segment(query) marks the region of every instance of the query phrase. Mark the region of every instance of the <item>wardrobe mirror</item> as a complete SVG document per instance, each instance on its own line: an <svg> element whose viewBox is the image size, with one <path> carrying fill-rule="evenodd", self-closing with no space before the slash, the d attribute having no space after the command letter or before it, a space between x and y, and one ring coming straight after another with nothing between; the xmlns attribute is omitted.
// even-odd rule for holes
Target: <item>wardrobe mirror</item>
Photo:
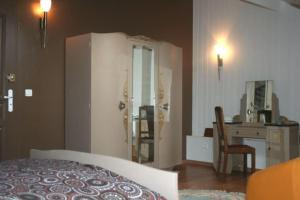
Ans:
<svg viewBox="0 0 300 200"><path fill-rule="evenodd" d="M155 86L154 79L155 81L154 72L154 50L145 46L133 46L133 56L132 79L132 135L132 160L142 163L153 162L154 160L154 118L155 92L154 88Z"/></svg>
<svg viewBox="0 0 300 200"><path fill-rule="evenodd" d="M273 81L269 80L265 80L263 81L250 81L246 82L247 103L247 107L246 110L247 116L246 121L249 122L261 122L259 121L265 122L267 117L267 122L271 116L272 106L272 89Z"/></svg>

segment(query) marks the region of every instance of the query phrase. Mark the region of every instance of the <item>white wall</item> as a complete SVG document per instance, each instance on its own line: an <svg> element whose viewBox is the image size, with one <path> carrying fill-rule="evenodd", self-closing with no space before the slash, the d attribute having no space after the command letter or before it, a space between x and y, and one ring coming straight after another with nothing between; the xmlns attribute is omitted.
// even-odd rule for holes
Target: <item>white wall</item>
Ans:
<svg viewBox="0 0 300 200"><path fill-rule="evenodd" d="M212 121L214 121L214 106L219 105L224 107L225 115L232 116L239 113L240 99L245 90L245 81L250 80L274 80L274 91L277 95L279 99L281 114L298 121L300 120L300 109L297 109L300 99L300 79L298 79L300 70L300 10L292 7L285 3L281 3L278 11L269 10L244 3L238 0L194 0L194 20L193 65L193 135L203 135L203 131L205 127L212 127ZM218 80L216 58L211 56L211 51L215 43L213 38L221 32L225 32L229 44L232 48L233 54L231 59L224 60L224 67L221 76L221 81Z"/></svg>
<svg viewBox="0 0 300 200"><path fill-rule="evenodd" d="M239 113L240 107L240 99L245 90L245 82L249 80L274 80L274 91L277 95L279 99L279 105L281 114L286 116L293 120L300 121L300 110L298 105L300 101L300 61L300 10L290 6L283 2L278 2L278 10L272 10L266 9L242 2L238 0L194 0L193 37L193 136L202 136L205 127L212 127L212 121L214 121L214 108L217 104L223 106L225 115L232 116ZM218 35L225 35L231 51L231 56L224 59L224 67L221 76L221 81L218 80L216 55L212 55L212 50Z"/></svg>

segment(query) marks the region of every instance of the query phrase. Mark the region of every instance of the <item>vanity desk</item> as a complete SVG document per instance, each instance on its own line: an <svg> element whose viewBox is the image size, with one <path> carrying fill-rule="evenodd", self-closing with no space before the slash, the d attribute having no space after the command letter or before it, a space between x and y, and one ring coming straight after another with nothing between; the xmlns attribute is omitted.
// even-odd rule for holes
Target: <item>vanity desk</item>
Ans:
<svg viewBox="0 0 300 200"><path fill-rule="evenodd" d="M266 167L268 167L295 158L299 155L299 133L298 135L299 124L289 120L285 117L279 115L279 109L278 98L273 92L273 81L250 81L246 83L246 92L241 99L240 114L235 116L232 122L225 122L225 128L227 132L227 136L228 144L243 144L243 139L251 138L264 140L265 142ZM243 167L243 160L241 155L229 155L227 169L226 173L231 173L232 169L241 171ZM218 137L217 127L215 123L213 123L213 165L216 170L217 168L217 164L219 152ZM221 161L221 169L223 169L222 163Z"/></svg>
<svg viewBox="0 0 300 200"><path fill-rule="evenodd" d="M285 124L269 124L249 123L234 122L230 123L226 123L225 126L227 130L228 136L228 144L242 144L244 138L248 138L259 139L265 140L266 152L266 167L292 159L298 156L298 149L299 145L298 138L298 130L299 126L297 123ZM231 173L232 169L238 170L242 170L242 155L229 155L228 162L227 173ZM219 152L217 132L216 124L214 122L213 127L213 165L216 170L217 168L218 154Z"/></svg>

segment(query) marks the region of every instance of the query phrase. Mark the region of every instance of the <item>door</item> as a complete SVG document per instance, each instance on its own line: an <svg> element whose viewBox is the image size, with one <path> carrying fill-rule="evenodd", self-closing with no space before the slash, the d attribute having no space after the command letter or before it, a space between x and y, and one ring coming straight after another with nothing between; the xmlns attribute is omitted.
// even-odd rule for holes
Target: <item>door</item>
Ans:
<svg viewBox="0 0 300 200"><path fill-rule="evenodd" d="M283 130L283 129L276 127L268 127L267 133L266 144L267 145L266 150L266 165L267 167L286 161L284 155L285 151L283 150L285 149L284 146L285 142L284 141L284 137L283 137L285 134Z"/></svg>
<svg viewBox="0 0 300 200"><path fill-rule="evenodd" d="M157 109L158 131L158 136L156 139L156 143L159 153L158 157L159 161L159 168L165 168L172 167L176 165L181 163L182 153L182 50L179 48L169 43L161 42L159 46L159 66L158 68L159 72L158 79L157 100L156 105Z"/></svg>
<svg viewBox="0 0 300 200"><path fill-rule="evenodd" d="M126 35L119 33L97 34L92 33L92 40L91 44L92 50L91 93L91 130L92 134L91 139L91 152L127 159L128 159L128 89L128 59L131 55L128 51L128 41Z"/></svg>
<svg viewBox="0 0 300 200"><path fill-rule="evenodd" d="M0 14L0 93L3 94L4 85L2 84L3 82L3 75L4 61L3 56L4 58L4 16L1 16ZM0 149L1 151L0 156L0 160L2 160L3 156L3 136L2 138L3 132L3 128L4 116L5 108L4 101L0 99L0 135L1 133L0 141L0 145L1 145Z"/></svg>
<svg viewBox="0 0 300 200"><path fill-rule="evenodd" d="M13 102L14 90L13 88L15 80L15 73L7 73L7 69L6 66L11 65L15 65L16 60L14 56L16 54L11 54L11 56L7 56L9 52L15 52L15 48L14 44L16 43L15 36L16 31L15 26L10 26L7 30L6 23L6 16L0 14L0 149L1 151L0 156L0 160L5 160L19 158L23 156L18 149L21 141L16 140L16 135L13 131L8 134L8 132L15 124L13 120L11 120L11 114L14 110Z"/></svg>
<svg viewBox="0 0 300 200"><path fill-rule="evenodd" d="M182 54L181 49L169 43L153 41L133 40L130 48L133 53L131 64L132 65L129 78L130 84L130 98L131 96L130 110L131 116L129 126L131 154L131 160L159 168L166 168L174 166L181 163L182 153L182 115L181 111L182 105ZM154 127L154 138L148 137ZM149 135L143 136L142 132Z"/></svg>
<svg viewBox="0 0 300 200"><path fill-rule="evenodd" d="M129 154L130 155L129 159L141 163L152 166L157 166L156 152L155 147L155 139L157 136L157 129L155 120L156 110L155 102L156 102L157 75L158 71L157 58L157 50L155 43L143 40L144 39L137 40L133 37L129 45L129 52L132 52L130 63L129 78L130 109L129 130L130 135L129 145L130 149Z"/></svg>

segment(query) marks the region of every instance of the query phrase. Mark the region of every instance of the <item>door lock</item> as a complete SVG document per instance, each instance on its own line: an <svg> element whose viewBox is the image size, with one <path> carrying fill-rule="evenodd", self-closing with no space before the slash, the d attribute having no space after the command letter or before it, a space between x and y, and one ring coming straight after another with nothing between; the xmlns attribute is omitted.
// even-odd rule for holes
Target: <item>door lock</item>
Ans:
<svg viewBox="0 0 300 200"><path fill-rule="evenodd" d="M11 82L12 83L16 81L16 74L14 73L11 73L7 74L6 79L9 81L7 82Z"/></svg>

